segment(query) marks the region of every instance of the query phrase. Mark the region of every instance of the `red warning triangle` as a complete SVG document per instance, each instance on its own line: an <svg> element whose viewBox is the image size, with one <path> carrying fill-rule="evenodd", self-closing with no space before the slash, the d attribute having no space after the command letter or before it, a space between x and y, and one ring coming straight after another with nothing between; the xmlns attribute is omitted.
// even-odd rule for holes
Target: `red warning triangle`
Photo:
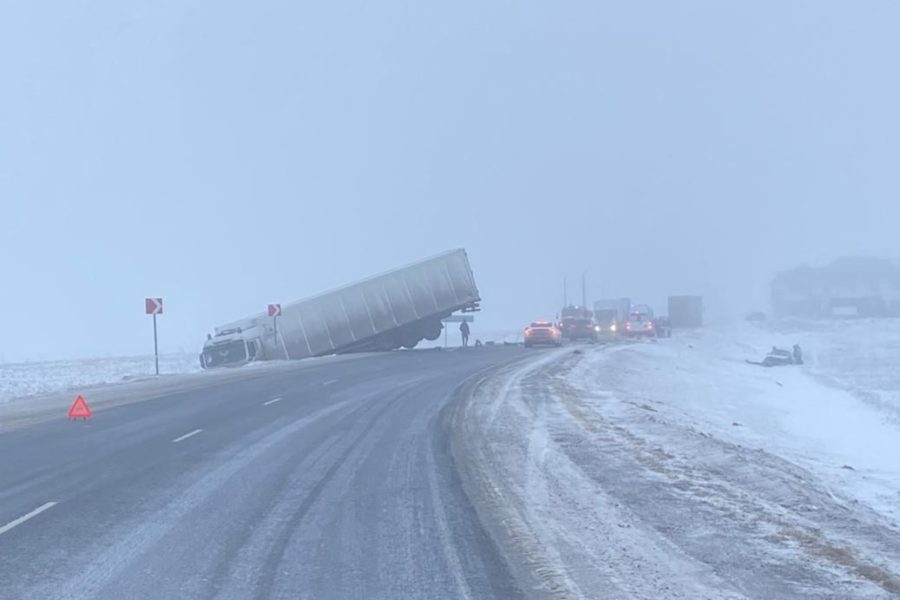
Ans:
<svg viewBox="0 0 900 600"><path fill-rule="evenodd" d="M78 395L72 405L68 413L69 419L75 419L80 418L87 419L91 417L92 413L82 395Z"/></svg>

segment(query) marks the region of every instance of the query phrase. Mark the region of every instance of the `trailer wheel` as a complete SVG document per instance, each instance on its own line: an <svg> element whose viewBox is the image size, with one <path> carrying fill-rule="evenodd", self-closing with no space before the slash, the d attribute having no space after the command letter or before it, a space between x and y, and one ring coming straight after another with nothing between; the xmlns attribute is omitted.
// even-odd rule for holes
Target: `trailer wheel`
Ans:
<svg viewBox="0 0 900 600"><path fill-rule="evenodd" d="M424 339L431 341L439 339L442 333L443 325L440 320L434 320L432 321L426 321L421 328Z"/></svg>
<svg viewBox="0 0 900 600"><path fill-rule="evenodd" d="M407 331L402 334L399 339L399 345L407 349L413 349L420 342L422 338L421 333L415 330L410 330L412 331Z"/></svg>

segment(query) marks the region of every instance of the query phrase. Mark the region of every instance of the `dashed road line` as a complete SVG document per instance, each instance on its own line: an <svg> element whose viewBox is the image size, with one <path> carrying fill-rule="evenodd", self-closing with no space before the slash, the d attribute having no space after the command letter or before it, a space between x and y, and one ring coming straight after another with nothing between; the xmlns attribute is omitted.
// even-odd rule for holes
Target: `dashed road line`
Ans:
<svg viewBox="0 0 900 600"><path fill-rule="evenodd" d="M54 506L58 503L54 501L46 502L46 503L26 514L1 527L0 528L0 535L5 533Z"/></svg>
<svg viewBox="0 0 900 600"><path fill-rule="evenodd" d="M267 401L262 404L265 406L270 405L277 402L281 401L282 399L281 397L277 397Z"/></svg>
<svg viewBox="0 0 900 600"><path fill-rule="evenodd" d="M196 429L190 432L172 440L173 443L177 443L189 438L202 432L202 429Z"/></svg>
<svg viewBox="0 0 900 600"><path fill-rule="evenodd" d="M323 382L323 385L326 386L331 385L338 382L340 380L336 379L331 379L333 380L330 380Z"/></svg>

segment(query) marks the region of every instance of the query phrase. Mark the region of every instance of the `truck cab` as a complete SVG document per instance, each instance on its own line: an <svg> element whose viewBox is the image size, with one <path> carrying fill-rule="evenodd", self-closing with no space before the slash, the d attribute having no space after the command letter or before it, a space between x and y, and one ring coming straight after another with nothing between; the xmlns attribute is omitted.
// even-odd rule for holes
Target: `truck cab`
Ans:
<svg viewBox="0 0 900 600"><path fill-rule="evenodd" d="M624 297L622 298L611 298L599 300L594 303L594 321L602 333L615 334L624 334L625 323L631 310L632 304L630 298Z"/></svg>
<svg viewBox="0 0 900 600"><path fill-rule="evenodd" d="M200 357L201 366L205 369L222 366L236 366L264 358L263 338L266 334L265 328L258 326L252 326L245 329L241 327L225 328L216 331L215 335L209 336L204 345Z"/></svg>
<svg viewBox="0 0 900 600"><path fill-rule="evenodd" d="M616 334L619 328L619 318L618 311L615 309L609 308L594 310L594 321L599 334Z"/></svg>

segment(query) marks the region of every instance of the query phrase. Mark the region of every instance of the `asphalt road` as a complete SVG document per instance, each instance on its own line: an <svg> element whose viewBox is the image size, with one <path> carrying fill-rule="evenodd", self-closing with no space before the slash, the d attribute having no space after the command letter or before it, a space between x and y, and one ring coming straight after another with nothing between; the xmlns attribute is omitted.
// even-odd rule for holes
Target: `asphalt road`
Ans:
<svg viewBox="0 0 900 600"><path fill-rule="evenodd" d="M85 598L197 599L340 598L517 598L522 596L463 491L448 449L447 410L455 391L469 376L523 357L523 350L499 347L453 351L395 352L168 393L164 397L98 410L89 422L48 421L0 435L0 598L80 599Z"/></svg>

